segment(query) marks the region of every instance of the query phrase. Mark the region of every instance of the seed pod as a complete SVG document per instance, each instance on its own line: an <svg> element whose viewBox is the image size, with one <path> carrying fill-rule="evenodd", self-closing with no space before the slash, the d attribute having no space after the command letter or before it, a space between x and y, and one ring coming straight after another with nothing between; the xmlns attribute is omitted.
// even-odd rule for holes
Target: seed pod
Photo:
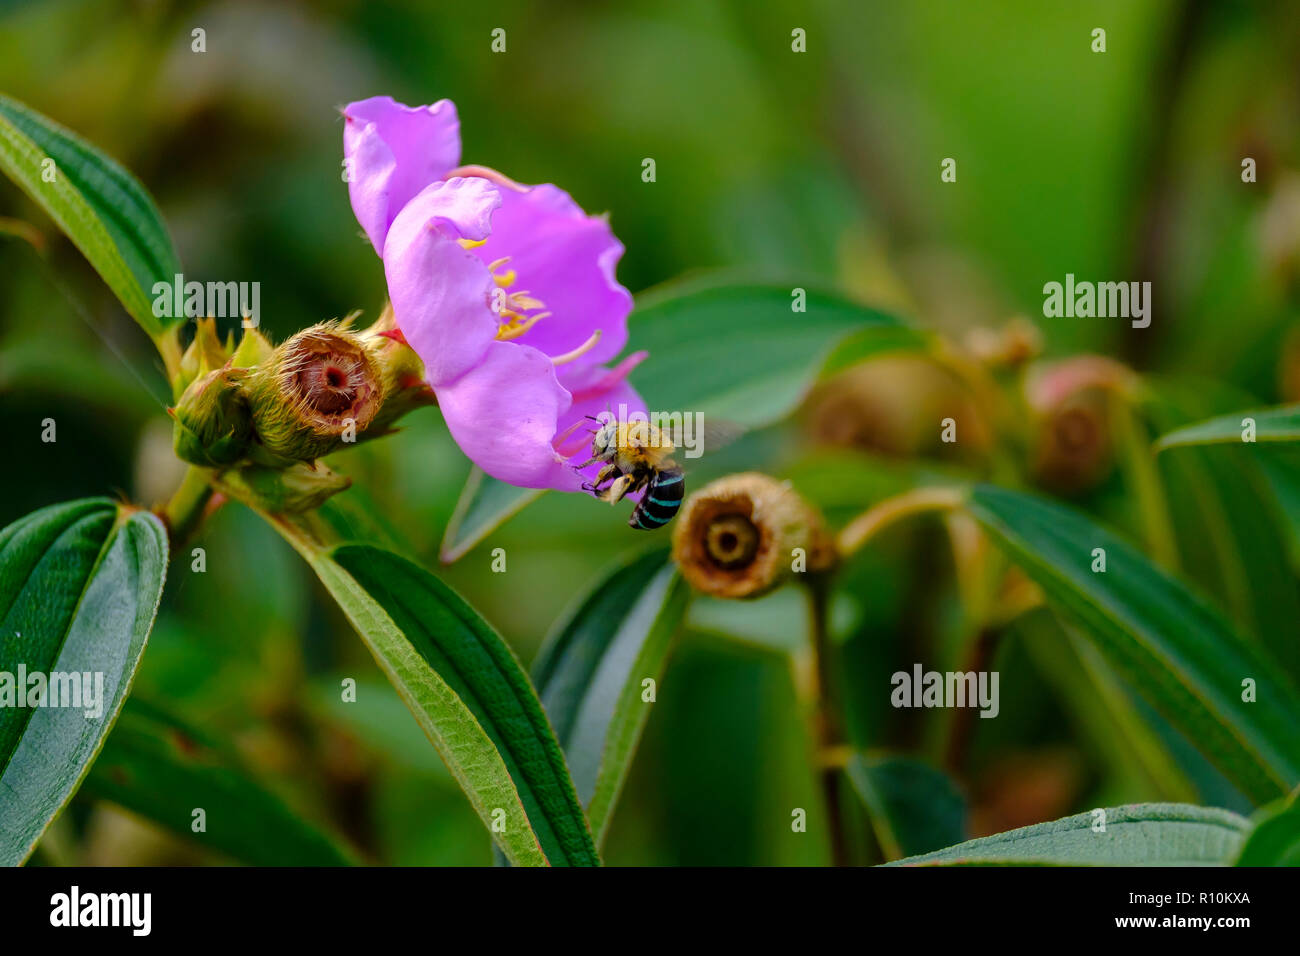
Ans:
<svg viewBox="0 0 1300 956"><path fill-rule="evenodd" d="M356 333L345 330L336 323L321 323L297 334L276 349L269 360L250 370L246 382L246 392L259 445L250 457L262 464L283 465L298 461L310 461L338 449L345 442L355 441L373 420L383 400L382 383L374 361Z"/></svg>
<svg viewBox="0 0 1300 956"><path fill-rule="evenodd" d="M818 512L798 495L790 485L758 473L744 473L720 479L688 497L674 526L673 555L685 578L697 591L724 598L753 598L768 592L801 571L817 573L834 563L834 544Z"/></svg>

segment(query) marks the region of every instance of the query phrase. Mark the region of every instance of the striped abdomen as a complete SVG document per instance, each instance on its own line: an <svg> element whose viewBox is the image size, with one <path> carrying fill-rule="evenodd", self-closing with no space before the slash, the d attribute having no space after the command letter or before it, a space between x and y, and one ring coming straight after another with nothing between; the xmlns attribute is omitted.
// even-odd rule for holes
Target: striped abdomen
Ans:
<svg viewBox="0 0 1300 956"><path fill-rule="evenodd" d="M633 529L654 530L668 523L678 511L684 496L685 487L682 470L676 466L652 473L645 493L634 509L628 523Z"/></svg>

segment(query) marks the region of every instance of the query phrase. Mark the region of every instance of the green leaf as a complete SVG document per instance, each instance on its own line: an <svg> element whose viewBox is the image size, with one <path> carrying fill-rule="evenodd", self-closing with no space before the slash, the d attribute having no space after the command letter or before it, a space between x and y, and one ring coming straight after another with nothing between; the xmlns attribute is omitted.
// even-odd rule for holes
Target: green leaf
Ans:
<svg viewBox="0 0 1300 956"><path fill-rule="evenodd" d="M1300 866L1300 801L1293 796L1288 800L1282 801L1262 811L1235 862L1236 866Z"/></svg>
<svg viewBox="0 0 1300 956"><path fill-rule="evenodd" d="M1255 420L1257 442L1300 442L1300 404L1233 413L1176 429L1162 436L1156 444L1157 450L1192 445L1235 443L1243 444L1243 419L1251 418Z"/></svg>
<svg viewBox="0 0 1300 956"><path fill-rule="evenodd" d="M0 674L13 676L0 679L0 836L0 865L17 865L25 859L45 829L76 790L114 722L129 688L157 611L166 570L168 549L165 529L154 515L122 507L109 499L87 499L41 509L0 530ZM66 689L74 674L90 674L80 706L18 706L19 668L29 676L39 673Z"/></svg>
<svg viewBox="0 0 1300 956"><path fill-rule="evenodd" d="M154 706L134 699L128 702L86 780L83 792L119 805L182 836L221 851L239 862L264 866L334 866L354 864L352 856L253 778L234 756L200 732ZM205 812L206 831L193 833L192 809L200 806Z"/></svg>
<svg viewBox="0 0 1300 956"><path fill-rule="evenodd" d="M966 833L966 801L946 774L917 760L893 756L877 757L855 754L845 767L847 777L867 811L873 831L887 860L922 853L960 841Z"/></svg>
<svg viewBox="0 0 1300 956"><path fill-rule="evenodd" d="M752 428L764 427L785 417L800 403L819 376L886 352L927 348L931 338L889 315L811 288L806 290L805 312L794 312L791 287L724 283L709 279L671 283L642 298L628 323L631 348L649 351L649 358L632 372L631 380L650 410L690 412ZM504 485L474 469L444 538L440 554L445 562L454 561L543 493Z"/></svg>
<svg viewBox="0 0 1300 956"><path fill-rule="evenodd" d="M1214 609L1128 544L1076 512L1040 498L982 484L972 490L968 505L971 512L1041 588L1055 610L1082 626L1113 666L1162 713L1188 736L1247 795L1261 804L1287 792L1300 780L1300 697L1277 665L1253 643L1233 631ZM1096 547L1105 550L1106 572L1091 571ZM1255 681L1255 700L1243 701L1243 679Z"/></svg>
<svg viewBox="0 0 1300 956"><path fill-rule="evenodd" d="M155 339L168 327L183 321L183 317L165 318L154 315L152 287L157 281L171 282L182 269L158 209L138 181L118 164L68 130L11 99L0 94L0 169L41 206L82 252L136 321Z"/></svg>
<svg viewBox="0 0 1300 956"><path fill-rule="evenodd" d="M840 343L857 360L882 351L924 347L929 339L886 313L867 308L813 288L806 289L806 311L794 313L792 289L788 286L738 285L707 279L671 283L642 298L628 324L631 347L649 352L649 357L630 377L650 409L701 413L750 427L760 427L783 418L799 404L826 363L843 368L849 360L830 362Z"/></svg>
<svg viewBox="0 0 1300 956"><path fill-rule="evenodd" d="M598 846L603 838L652 705L642 701L642 680L660 681L672 639L682 620L689 590L664 551L657 550L641 556L606 575L550 633L534 665L532 674L545 708L565 752L577 791L585 805Z"/></svg>
<svg viewBox="0 0 1300 956"><path fill-rule="evenodd" d="M1300 641L1296 640L1294 622L1300 619L1300 590L1290 564L1288 531L1272 501L1268 480L1253 453L1256 449L1280 449L1286 446L1274 445L1247 445L1245 450L1220 447L1182 447L1158 458L1167 491L1166 496L1181 555L1180 573L1190 582L1218 601L1242 632L1255 637L1295 680L1300 674ZM1143 410L1163 432L1214 408L1196 400L1210 389L1198 384L1178 387L1172 384L1154 392Z"/></svg>
<svg viewBox="0 0 1300 956"><path fill-rule="evenodd" d="M517 865L599 865L599 858L561 751L531 684L506 643L475 611L436 577L408 560L369 545L347 544L328 550L301 527L282 518L270 518L273 525L301 553L342 608L443 759L509 861Z"/></svg>
<svg viewBox="0 0 1300 956"><path fill-rule="evenodd" d="M1228 863L1238 851L1250 826L1245 819L1227 810L1172 803L1135 804L1082 813L1051 822L1038 824L962 843L934 852L907 858L888 865L1184 865Z"/></svg>
<svg viewBox="0 0 1300 956"><path fill-rule="evenodd" d="M440 559L447 564L459 559L498 527L544 493L543 490L518 488L500 481L487 475L475 466L463 488L454 513L446 528L440 550Z"/></svg>

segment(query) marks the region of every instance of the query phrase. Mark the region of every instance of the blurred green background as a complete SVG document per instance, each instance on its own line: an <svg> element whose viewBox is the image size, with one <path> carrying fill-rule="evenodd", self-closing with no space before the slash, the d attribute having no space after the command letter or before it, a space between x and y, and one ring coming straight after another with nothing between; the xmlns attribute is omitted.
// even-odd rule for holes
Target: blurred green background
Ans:
<svg viewBox="0 0 1300 956"><path fill-rule="evenodd" d="M495 166L519 181L560 183L590 212L607 211L627 250L618 276L634 293L690 271L721 268L827 285L957 337L1023 313L1039 325L1049 357L1099 351L1183 384L1209 412L1300 397L1292 347L1300 237L1300 13L1297 3L1044 2L766 3L732 0L434 3L350 2L202 3L0 0L0 89L80 133L130 168L156 197L191 278L261 282L263 327L276 340L316 321L383 305L383 271L352 216L341 174L342 103L382 93L413 105L451 97L460 109L465 161ZM342 829L371 860L404 864L489 862L488 836L387 683L301 562L251 514L229 506L202 532L206 574L178 556L136 688L238 746L294 804ZM790 595L774 595L757 616L767 635L736 642L754 613L699 605L666 678L606 849L613 864L821 863L826 847L789 829L790 807L819 810L785 655L803 627ZM161 367L148 342L69 243L9 183L0 183L0 215L36 224L45 248L0 233L0 405L5 439L0 526L45 503L111 492L154 503L175 483ZM999 647L1004 719L982 722L962 779L974 836L1111 803L1168 796L1112 748L1070 656L1031 636L1053 623L1036 615ZM888 674L922 647L942 648L960 614L940 528L921 525L852 564L837 626L855 744L935 756L937 731L887 707ZM527 663L551 623L611 559L648 544L586 498L550 494L441 573L493 622ZM430 568L468 469L434 411L420 412L397 435L337 461ZM754 435L697 474L751 466L795 478L838 521L850 516L843 485L887 466L862 451L819 452L799 422ZM54 834L85 862L193 862L216 858L82 797ZM1144 331L1114 319L1042 319L1042 286L1070 272L1082 279L1153 281L1154 323ZM1241 798L1173 736L1197 800L1242 809ZM1078 500L1124 528L1123 487L1112 479ZM1281 568L1261 600L1295 602L1294 578ZM338 703L340 676L363 684L359 704ZM507 549L508 573L488 573L494 547ZM957 183L940 183L940 161L957 159ZM1245 156L1257 159L1258 183L1240 181ZM1090 51L1092 28L1107 29L1107 52ZM40 442L42 419L57 420L57 443ZM491 53L490 32L506 29L507 53ZM791 52L792 29L806 30L807 53ZM643 158L656 159L657 182L641 181ZM203 28L207 52L191 52L191 30Z"/></svg>

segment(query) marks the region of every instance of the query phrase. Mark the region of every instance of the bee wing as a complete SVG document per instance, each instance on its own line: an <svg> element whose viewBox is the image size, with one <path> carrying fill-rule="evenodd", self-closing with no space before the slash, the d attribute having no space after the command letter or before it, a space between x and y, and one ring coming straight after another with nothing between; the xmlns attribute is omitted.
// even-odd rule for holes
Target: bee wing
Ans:
<svg viewBox="0 0 1300 956"><path fill-rule="evenodd" d="M682 421L676 422L663 430L677 449L697 447L701 454L710 453L735 441L748 430L747 427L727 420L710 418L699 414L688 419L684 415Z"/></svg>

